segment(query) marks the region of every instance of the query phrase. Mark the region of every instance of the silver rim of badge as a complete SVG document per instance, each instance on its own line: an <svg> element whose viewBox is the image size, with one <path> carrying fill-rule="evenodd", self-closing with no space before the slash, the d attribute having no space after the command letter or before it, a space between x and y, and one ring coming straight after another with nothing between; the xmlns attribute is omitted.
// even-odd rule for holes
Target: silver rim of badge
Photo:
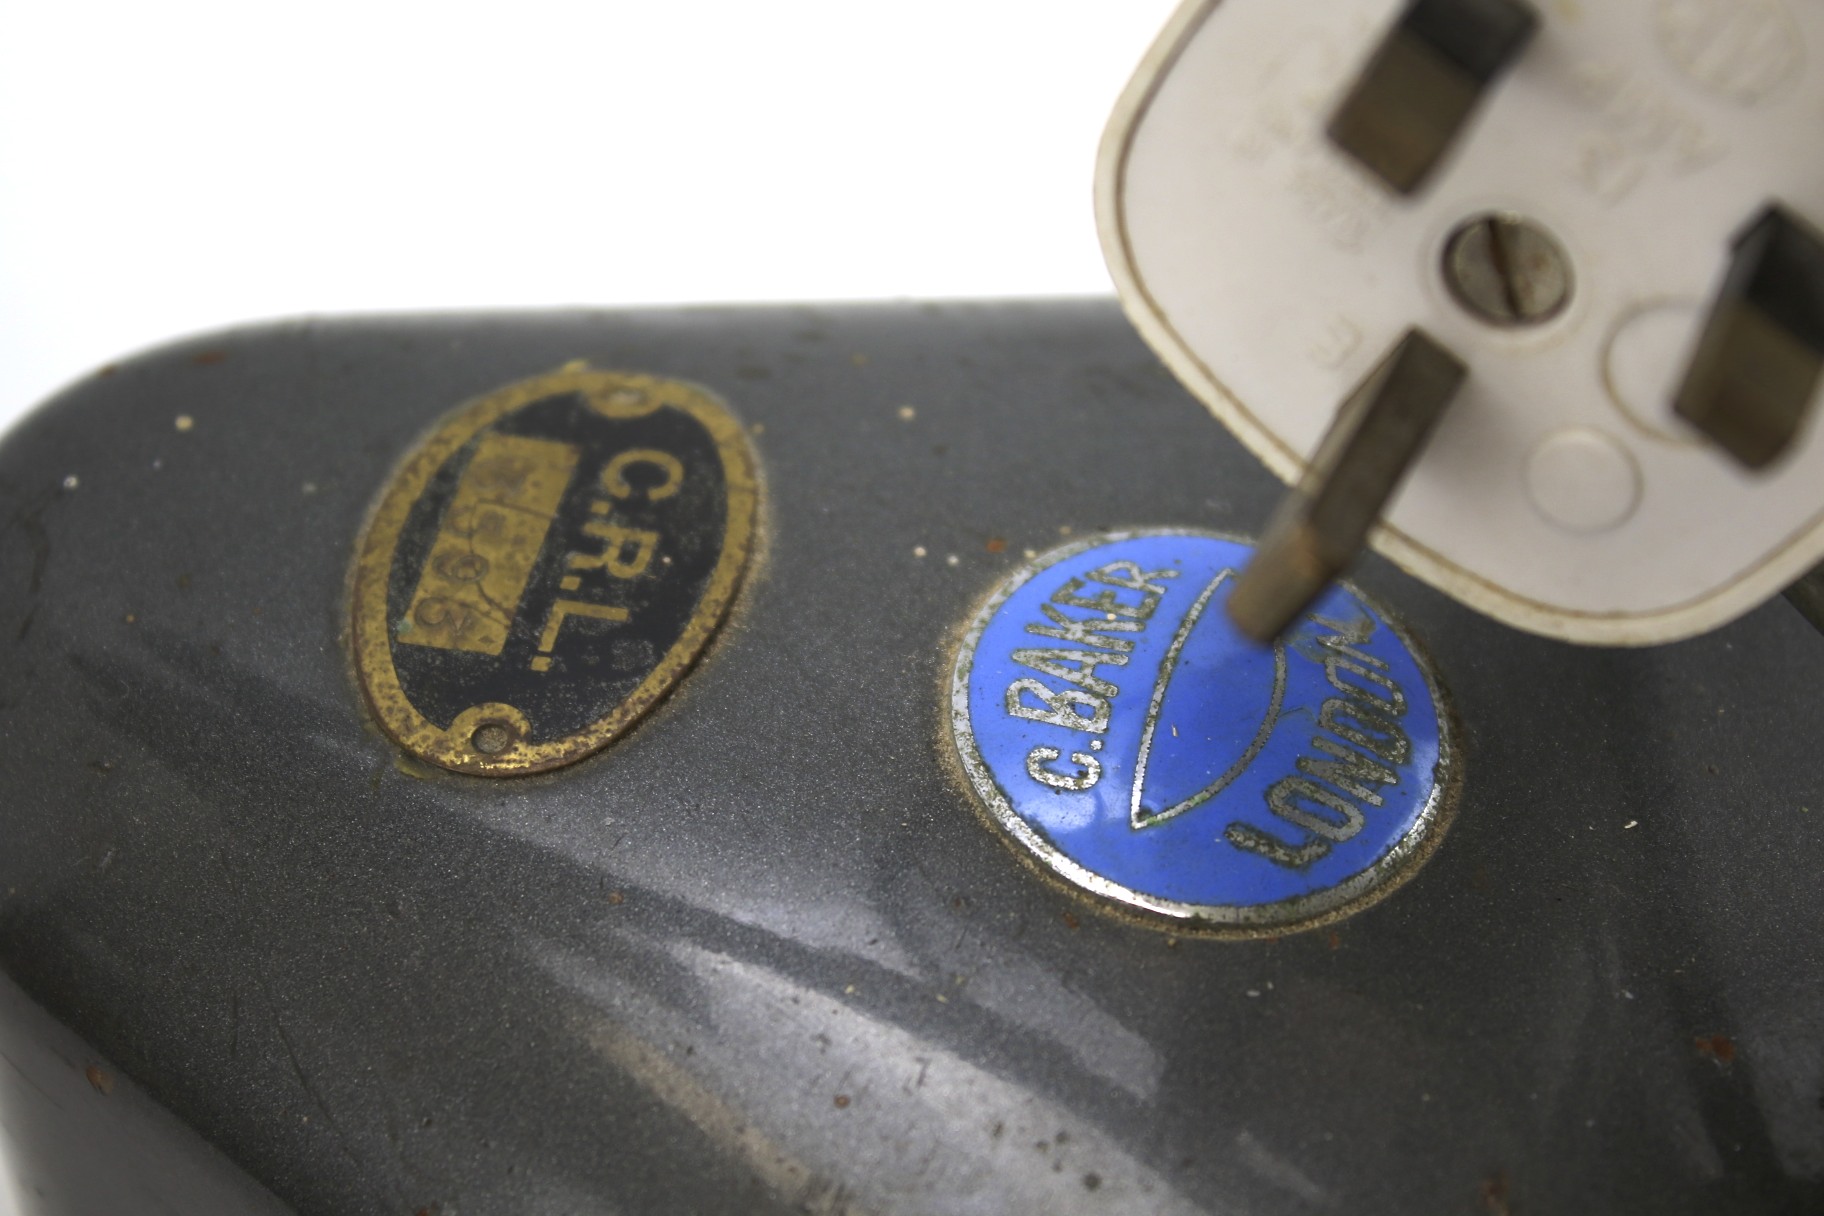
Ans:
<svg viewBox="0 0 1824 1216"><path fill-rule="evenodd" d="M1192 904L1155 897L1109 880L1066 856L1019 816L980 754L969 711L969 689L977 644L1003 604L1043 571L1084 551L1132 539L1179 536L1255 546L1249 539L1215 531L1183 528L1159 528L1100 533L1039 554L1008 573L973 618L961 641L952 671L950 700L953 736L962 770L993 820L1033 860L1056 877L1123 910L1165 918L1160 927L1254 936L1313 928L1347 917L1385 898L1411 878L1440 843L1455 814L1462 778L1453 711L1426 651L1384 605L1347 581L1338 584L1376 613L1406 648L1423 676L1438 716L1438 757L1430 793L1405 836L1374 864L1334 887L1274 903L1250 906Z"/></svg>

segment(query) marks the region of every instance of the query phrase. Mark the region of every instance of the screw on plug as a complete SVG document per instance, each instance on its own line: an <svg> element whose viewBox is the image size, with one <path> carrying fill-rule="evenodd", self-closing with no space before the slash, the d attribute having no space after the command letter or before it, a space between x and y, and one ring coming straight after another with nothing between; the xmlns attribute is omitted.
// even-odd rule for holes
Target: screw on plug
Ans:
<svg viewBox="0 0 1824 1216"><path fill-rule="evenodd" d="M1419 454L1444 409L1455 398L1469 371L1464 363L1429 335L1416 328L1407 331L1377 368L1346 399L1313 456L1304 477L1283 502L1228 601L1228 613L1243 633L1266 643L1280 636L1354 559L1383 508Z"/></svg>
<svg viewBox="0 0 1824 1216"><path fill-rule="evenodd" d="M1749 469L1766 467L1789 448L1813 407L1824 368L1824 234L1778 203L1768 205L1735 239L1732 257L1674 401L1674 410Z"/></svg>
<svg viewBox="0 0 1824 1216"><path fill-rule="evenodd" d="M1514 327L1541 324L1559 315L1571 298L1573 278L1568 256L1550 234L1525 217L1507 214L1485 214L1469 220L1454 232L1445 247L1444 276L1452 295L1465 309L1489 324Z"/></svg>
<svg viewBox="0 0 1824 1216"><path fill-rule="evenodd" d="M1327 130L1331 140L1400 194L1414 193L1451 147L1500 75L1516 61L1537 30L1539 17L1523 0L1410 0L1332 117Z"/></svg>

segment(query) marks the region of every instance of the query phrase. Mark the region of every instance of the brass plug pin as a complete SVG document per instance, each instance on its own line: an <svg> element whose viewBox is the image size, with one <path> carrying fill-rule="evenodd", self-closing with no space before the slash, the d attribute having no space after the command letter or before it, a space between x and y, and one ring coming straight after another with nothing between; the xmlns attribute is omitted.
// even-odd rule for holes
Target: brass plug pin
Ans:
<svg viewBox="0 0 1824 1216"><path fill-rule="evenodd" d="M1734 241L1731 263L1718 290L1674 402L1674 410L1749 469L1766 467L1789 448L1815 404L1820 379L1824 377L1824 235L1778 203L1768 205Z"/></svg>
<svg viewBox="0 0 1824 1216"><path fill-rule="evenodd" d="M1524 0L1411 0L1368 62L1328 124L1329 138L1400 194L1412 194L1443 158L1497 80L1519 57L1537 30L1540 18Z"/></svg>
<svg viewBox="0 0 1824 1216"><path fill-rule="evenodd" d="M1261 543L1228 600L1228 612L1242 632L1263 642L1275 640L1355 558L1381 511L1420 452L1440 416L1468 377L1467 365L1421 329L1408 329L1374 371L1348 396L1317 449L1303 478L1278 509Z"/></svg>
<svg viewBox="0 0 1824 1216"><path fill-rule="evenodd" d="M1820 565L1798 579L1785 590L1786 599L1820 632L1824 632L1824 565Z"/></svg>

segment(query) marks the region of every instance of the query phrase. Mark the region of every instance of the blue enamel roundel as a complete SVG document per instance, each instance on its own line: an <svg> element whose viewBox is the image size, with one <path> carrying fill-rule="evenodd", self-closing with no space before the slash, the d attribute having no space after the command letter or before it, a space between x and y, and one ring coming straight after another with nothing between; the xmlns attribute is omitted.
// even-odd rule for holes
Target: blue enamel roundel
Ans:
<svg viewBox="0 0 1824 1216"><path fill-rule="evenodd" d="M961 647L952 687L953 724L961 763L992 816L1039 864L1098 896L1183 923L1259 932L1304 926L1361 907L1396 886L1429 854L1453 810L1456 763L1440 692L1422 660L1378 608L1346 585L1331 588L1277 646L1254 644L1230 625L1225 602L1253 549L1210 533L1161 532L1101 537L1054 551L1014 573L977 617Z"/></svg>

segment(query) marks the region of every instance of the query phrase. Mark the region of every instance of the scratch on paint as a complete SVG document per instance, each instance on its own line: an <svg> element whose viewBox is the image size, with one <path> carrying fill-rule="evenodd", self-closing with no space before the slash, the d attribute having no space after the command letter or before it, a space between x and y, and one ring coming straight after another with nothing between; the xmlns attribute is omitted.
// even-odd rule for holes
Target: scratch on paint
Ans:
<svg viewBox="0 0 1824 1216"><path fill-rule="evenodd" d="M305 1093L312 1101L335 1136L343 1153L358 1165L360 1161L350 1146L348 1137L335 1118L325 1100L313 1084L302 1067L293 1042L279 1019L275 1014L274 1027L283 1046L292 1069Z"/></svg>
<svg viewBox="0 0 1824 1216"><path fill-rule="evenodd" d="M662 1104L680 1113L722 1149L747 1166L776 1194L810 1216L865 1216L840 1185L822 1177L753 1126L752 1122L657 1048L616 1024L604 1022L592 1026L586 1034L592 1047L645 1088Z"/></svg>

